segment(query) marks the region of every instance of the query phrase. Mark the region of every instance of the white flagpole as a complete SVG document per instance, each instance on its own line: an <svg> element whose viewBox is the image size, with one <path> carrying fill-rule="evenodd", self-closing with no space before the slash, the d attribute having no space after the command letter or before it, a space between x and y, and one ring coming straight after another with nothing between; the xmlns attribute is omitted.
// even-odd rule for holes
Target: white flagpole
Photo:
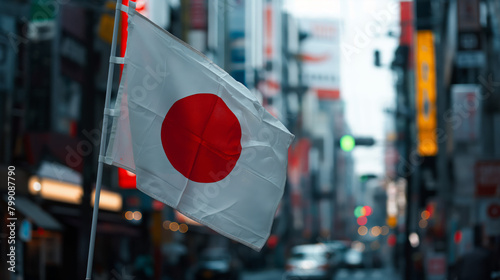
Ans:
<svg viewBox="0 0 500 280"><path fill-rule="evenodd" d="M107 136L108 117L109 113L108 114L114 72L115 62L112 62L110 58L106 91L105 103L101 137L98 167L96 182L95 197L92 220L91 232L88 258L86 276L86 280L91 280L94 250L98 215L99 203L102 179L103 161L105 150L104 148ZM117 1L116 5L112 40L110 57L114 57L116 54L116 45L119 22L121 11L120 9L122 0L115 0Z"/></svg>

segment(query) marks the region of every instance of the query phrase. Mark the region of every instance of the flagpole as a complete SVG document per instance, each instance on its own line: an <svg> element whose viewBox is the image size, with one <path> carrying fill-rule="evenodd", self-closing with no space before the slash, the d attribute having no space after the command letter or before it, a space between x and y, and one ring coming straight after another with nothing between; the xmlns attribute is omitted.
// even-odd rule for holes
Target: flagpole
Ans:
<svg viewBox="0 0 500 280"><path fill-rule="evenodd" d="M96 182L95 196L92 220L91 232L88 258L86 274L86 280L90 280L91 278L95 243L97 222L98 216L100 195L101 189L102 178L103 162L105 141L107 137L108 115L109 106L115 65L111 58L116 55L116 45L119 22L121 11L120 9L121 5L121 0L116 0L115 14L113 31L111 49L107 83L105 101L104 112L100 144L100 148L98 164L98 168Z"/></svg>

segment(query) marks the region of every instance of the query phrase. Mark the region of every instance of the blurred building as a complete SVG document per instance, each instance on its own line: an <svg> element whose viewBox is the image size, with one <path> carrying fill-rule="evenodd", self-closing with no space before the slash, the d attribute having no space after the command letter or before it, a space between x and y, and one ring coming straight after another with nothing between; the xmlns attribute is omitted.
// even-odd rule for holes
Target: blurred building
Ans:
<svg viewBox="0 0 500 280"><path fill-rule="evenodd" d="M463 0L438 2L421 0L412 2L401 1L401 30L400 43L392 66L397 77L398 103L395 116L397 135L396 145L399 156L397 177L406 179L408 206L401 234L405 237L400 244L406 256L406 279L413 279L410 275L424 275L430 279L450 275L457 260L474 248L474 236L490 240L482 245L497 253L500 249L498 239L500 233L494 225L500 221L486 209L495 209L499 206L498 195L499 175L498 131L500 127L497 87L498 76L497 61L500 51L498 43L498 3L494 1L467 1ZM423 256L421 267L412 262L408 256ZM416 234L420 243L410 242L409 234ZM498 255L494 261L498 264Z"/></svg>
<svg viewBox="0 0 500 280"><path fill-rule="evenodd" d="M16 276L7 274L6 263L1 264L1 279L13 279L17 277L28 279L74 279L83 277L87 260L94 184L109 56L113 26L114 2L98 1L47 1L3 1L0 16L0 69L3 79L0 83L0 119L2 126L0 164L6 171L9 165L15 167L16 191L15 213L19 232L16 236ZM162 211L153 205L153 201L136 190L123 190L120 186L116 168L105 167L98 225L94 266L96 274L107 275L112 278L114 273L141 273L158 274L147 262L143 265L135 263L139 256L152 253L150 246L156 242L149 223L157 222L155 213ZM164 27L176 30L179 18L173 15L176 11L175 1L142 1L137 8ZM6 201L2 200L1 216L5 220L8 216ZM8 246L7 239L2 238L1 251L6 253ZM1 188L2 194L7 194L7 186ZM5 227L1 229L3 236L8 234ZM120 78L118 73L114 79L117 84ZM2 178L7 180L6 173L2 173Z"/></svg>

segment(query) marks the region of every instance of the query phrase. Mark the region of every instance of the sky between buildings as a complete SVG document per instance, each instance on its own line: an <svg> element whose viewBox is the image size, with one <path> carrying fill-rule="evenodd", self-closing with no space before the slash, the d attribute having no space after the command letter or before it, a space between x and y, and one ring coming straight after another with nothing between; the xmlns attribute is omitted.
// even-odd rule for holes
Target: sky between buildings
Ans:
<svg viewBox="0 0 500 280"><path fill-rule="evenodd" d="M295 15L301 17L328 18L337 18L342 22L341 31L341 96L345 103L346 120L349 125L353 135L374 137L377 141L376 147L362 147L353 150L355 162L355 173L359 175L367 173L384 175L384 141L387 134L393 127L393 117L384 111L395 107L395 94L393 74L389 67L398 44L399 26L399 1L391 0L285 0L285 8ZM381 51L382 67L374 67L374 49ZM388 36L391 30L394 36Z"/></svg>

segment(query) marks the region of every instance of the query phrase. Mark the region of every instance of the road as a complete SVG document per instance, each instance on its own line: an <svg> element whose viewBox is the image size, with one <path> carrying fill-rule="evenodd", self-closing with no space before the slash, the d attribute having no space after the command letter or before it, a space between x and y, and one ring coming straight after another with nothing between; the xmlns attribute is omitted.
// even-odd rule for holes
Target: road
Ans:
<svg viewBox="0 0 500 280"><path fill-rule="evenodd" d="M349 280L353 279L374 280L397 280L402 279L390 269L364 269L350 270L340 269L336 275L335 280Z"/></svg>
<svg viewBox="0 0 500 280"><path fill-rule="evenodd" d="M397 280L401 279L393 270L386 268L382 269L358 269L354 270L340 269L332 280L351 280L355 279L372 280ZM253 272L248 272L243 274L242 280L284 280L283 274L285 273L281 270L267 270L269 271Z"/></svg>

